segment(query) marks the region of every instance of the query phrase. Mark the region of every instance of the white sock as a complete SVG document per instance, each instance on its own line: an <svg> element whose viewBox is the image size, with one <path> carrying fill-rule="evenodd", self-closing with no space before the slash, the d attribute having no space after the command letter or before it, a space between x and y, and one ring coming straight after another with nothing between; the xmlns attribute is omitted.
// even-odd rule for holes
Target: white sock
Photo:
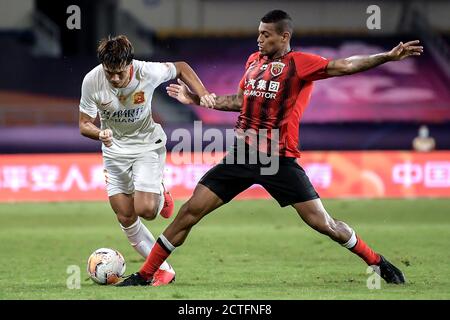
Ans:
<svg viewBox="0 0 450 320"><path fill-rule="evenodd" d="M172 245L162 233L159 238L166 248L167 249L171 252L173 252L175 250L175 246Z"/></svg>
<svg viewBox="0 0 450 320"><path fill-rule="evenodd" d="M352 234L350 238L347 242L342 244L342 246L348 249L349 249L353 248L356 244L357 240L356 235L354 231L355 230L352 230Z"/></svg>
<svg viewBox="0 0 450 320"><path fill-rule="evenodd" d="M135 223L128 227L124 227L121 225L122 230L124 231L129 241L132 246L143 258L147 258L152 248L155 243L155 239L148 229L141 221L139 217L138 217ZM164 270L168 270L172 267L165 261L160 267L160 269Z"/></svg>

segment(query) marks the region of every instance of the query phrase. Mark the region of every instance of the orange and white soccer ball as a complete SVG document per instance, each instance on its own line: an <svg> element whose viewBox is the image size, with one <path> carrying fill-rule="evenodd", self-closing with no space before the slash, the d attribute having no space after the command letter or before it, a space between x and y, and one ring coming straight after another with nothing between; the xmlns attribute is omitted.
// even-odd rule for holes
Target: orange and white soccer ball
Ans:
<svg viewBox="0 0 450 320"><path fill-rule="evenodd" d="M88 260L87 267L87 271L91 279L95 282L99 284L106 285L113 284L118 282L125 272L126 268L125 260L121 253L116 250L108 248L101 248L94 251L90 256Z"/></svg>

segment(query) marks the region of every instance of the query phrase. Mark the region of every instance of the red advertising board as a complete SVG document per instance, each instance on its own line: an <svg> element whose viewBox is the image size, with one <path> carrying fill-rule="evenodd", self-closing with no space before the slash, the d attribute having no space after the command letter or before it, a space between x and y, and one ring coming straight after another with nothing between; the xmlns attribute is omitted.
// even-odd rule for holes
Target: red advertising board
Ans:
<svg viewBox="0 0 450 320"><path fill-rule="evenodd" d="M299 162L322 198L381 198L396 197L400 198L415 197L450 197L450 152L438 152L424 153L394 151L390 152L303 152ZM0 155L0 202L107 200L101 154L43 154L39 155ZM166 184L176 199L184 199L188 198L199 179L222 155L217 154L213 157L205 157L205 154L199 153L188 155L182 159L168 155L164 175ZM269 199L268 193L257 184L238 196L242 199Z"/></svg>

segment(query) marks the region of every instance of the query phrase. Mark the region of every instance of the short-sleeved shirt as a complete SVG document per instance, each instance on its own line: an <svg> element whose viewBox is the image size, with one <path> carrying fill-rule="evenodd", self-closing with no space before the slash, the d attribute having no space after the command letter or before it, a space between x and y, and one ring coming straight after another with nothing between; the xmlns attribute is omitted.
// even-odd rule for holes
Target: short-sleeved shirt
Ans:
<svg viewBox="0 0 450 320"><path fill-rule="evenodd" d="M113 154L139 154L143 152L159 148L165 145L167 138L161 126L153 121L151 103L154 90L161 84L176 77L176 66L172 63L148 62L133 60L132 65L132 78L127 87L118 89L111 86L106 78L102 65L98 65L86 75L83 81L79 110L93 118L99 115L101 123L101 130L110 129L113 133L113 143L111 147L102 146L102 152Z"/></svg>
<svg viewBox="0 0 450 320"><path fill-rule="evenodd" d="M271 153L271 143L278 143L278 155L288 157L301 157L298 149L299 139L299 121L309 102L313 86L313 81L329 77L326 70L329 60L317 55L300 52L291 51L281 57L272 60L256 51L248 59L246 65L246 71L240 82L240 88L244 91L243 105L236 126L237 137L244 137L247 143L258 147L260 151ZM261 141L257 142L252 132L268 138L266 143ZM273 129L278 129L278 139L274 134Z"/></svg>

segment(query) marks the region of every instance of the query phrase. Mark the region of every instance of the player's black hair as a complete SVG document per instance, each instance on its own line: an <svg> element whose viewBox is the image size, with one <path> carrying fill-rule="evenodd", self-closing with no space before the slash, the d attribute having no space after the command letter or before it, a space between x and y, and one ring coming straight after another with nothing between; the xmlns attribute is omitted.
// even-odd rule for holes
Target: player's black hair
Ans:
<svg viewBox="0 0 450 320"><path fill-rule="evenodd" d="M272 10L266 14L261 18L261 22L266 23L272 23L276 24L276 31L280 34L287 31L288 32L292 35L293 31L293 25L292 18L285 12L281 10Z"/></svg>
<svg viewBox="0 0 450 320"><path fill-rule="evenodd" d="M97 55L100 62L110 69L115 70L120 69L130 64L134 57L134 49L131 43L127 37L123 35L118 35L120 36L114 37L110 36L101 40L98 46L97 51Z"/></svg>

